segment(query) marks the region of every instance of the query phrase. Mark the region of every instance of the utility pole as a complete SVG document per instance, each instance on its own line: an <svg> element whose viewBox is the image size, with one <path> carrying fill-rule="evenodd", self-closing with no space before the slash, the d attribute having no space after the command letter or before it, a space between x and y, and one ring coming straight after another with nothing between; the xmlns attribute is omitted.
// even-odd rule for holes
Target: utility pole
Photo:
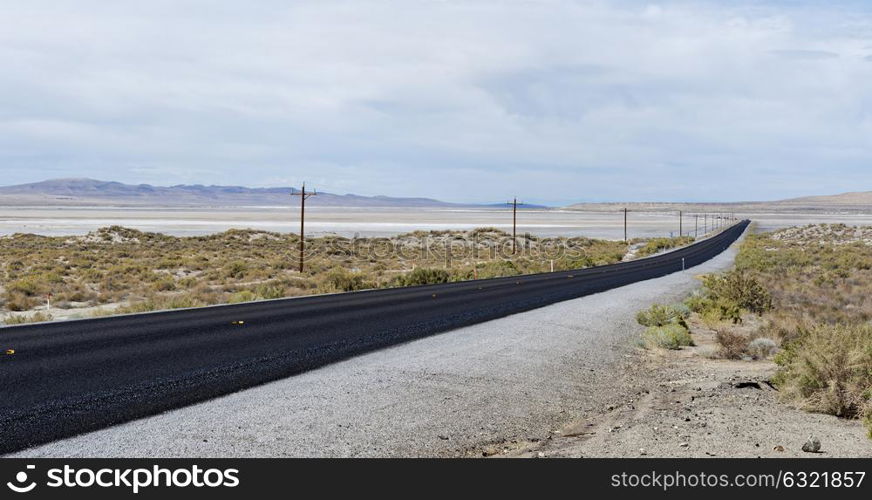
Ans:
<svg viewBox="0 0 872 500"><path fill-rule="evenodd" d="M507 205L512 205L513 211L513 227L512 254L516 253L516 231L517 225L516 227L517 217L517 208L518 204L523 205L523 203L518 202L516 197L511 202L507 202Z"/></svg>
<svg viewBox="0 0 872 500"><path fill-rule="evenodd" d="M305 202L308 197L318 195L314 190L310 193L306 192L305 182L301 188L303 189L298 193L292 192L290 196L300 196L301 200L300 232L299 251L299 271L301 274L304 270L304 263L305 241L304 231L305 211Z"/></svg>
<svg viewBox="0 0 872 500"><path fill-rule="evenodd" d="M681 211L679 211L679 223L680 221L679 228L679 238L683 236L683 212Z"/></svg>
<svg viewBox="0 0 872 500"><path fill-rule="evenodd" d="M699 235L698 234L698 214L696 214L694 215L695 221L695 228L694 232L695 236L695 239L697 239Z"/></svg>
<svg viewBox="0 0 872 500"><path fill-rule="evenodd" d="M628 243L627 221L627 214L628 210L626 207L623 209L624 221L624 244Z"/></svg>

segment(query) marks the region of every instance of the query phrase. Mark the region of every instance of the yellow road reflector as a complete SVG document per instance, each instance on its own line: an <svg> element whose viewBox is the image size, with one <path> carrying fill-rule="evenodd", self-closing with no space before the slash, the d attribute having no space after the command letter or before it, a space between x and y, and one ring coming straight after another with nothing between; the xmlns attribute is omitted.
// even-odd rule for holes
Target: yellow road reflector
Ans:
<svg viewBox="0 0 872 500"><path fill-rule="evenodd" d="M244 321L240 320L238 321L233 321L232 324L235 325L243 325L244 323Z"/></svg>
<svg viewBox="0 0 872 500"><path fill-rule="evenodd" d="M436 294L432 294L432 298L436 298L438 296Z"/></svg>
<svg viewBox="0 0 872 500"><path fill-rule="evenodd" d="M15 354L15 350L13 349L8 349L5 351L6 355L13 355Z"/></svg>

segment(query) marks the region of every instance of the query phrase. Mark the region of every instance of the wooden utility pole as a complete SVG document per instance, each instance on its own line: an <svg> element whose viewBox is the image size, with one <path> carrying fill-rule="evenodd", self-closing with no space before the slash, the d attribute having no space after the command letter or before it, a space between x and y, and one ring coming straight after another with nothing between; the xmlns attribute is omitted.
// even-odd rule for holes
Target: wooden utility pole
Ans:
<svg viewBox="0 0 872 500"><path fill-rule="evenodd" d="M628 210L626 207L623 209L624 221L624 244L628 243L627 221L627 214Z"/></svg>
<svg viewBox="0 0 872 500"><path fill-rule="evenodd" d="M310 193L306 192L305 182L300 192L292 192L290 196L300 196L301 200L300 232L299 251L299 271L301 274L304 270L305 235L304 231L305 225L305 202L308 197L318 195L314 190Z"/></svg>
<svg viewBox="0 0 872 500"><path fill-rule="evenodd" d="M518 202L516 197L511 202L507 202L507 205L512 205L513 209L513 228L512 253L515 254L516 252L516 233L517 211L517 205L523 205L523 203Z"/></svg>

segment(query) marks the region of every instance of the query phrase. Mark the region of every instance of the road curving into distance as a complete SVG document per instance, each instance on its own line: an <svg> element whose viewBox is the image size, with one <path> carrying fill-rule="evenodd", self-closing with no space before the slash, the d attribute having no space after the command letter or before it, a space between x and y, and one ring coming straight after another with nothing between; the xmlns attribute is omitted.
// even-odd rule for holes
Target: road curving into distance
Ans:
<svg viewBox="0 0 872 500"><path fill-rule="evenodd" d="M62 322L0 328L0 353L13 348L16 354L0 356L0 454L10 452L190 404L288 376L372 350L641 281L663 276L700 264L723 252L744 232L750 221L742 221L713 237L672 252L630 262L579 270L404 288L387 289Z"/></svg>

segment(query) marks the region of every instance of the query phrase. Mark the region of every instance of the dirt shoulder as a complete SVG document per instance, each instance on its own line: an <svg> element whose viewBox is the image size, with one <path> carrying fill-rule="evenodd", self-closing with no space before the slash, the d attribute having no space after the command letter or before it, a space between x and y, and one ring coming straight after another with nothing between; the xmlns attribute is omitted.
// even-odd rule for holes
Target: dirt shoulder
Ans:
<svg viewBox="0 0 872 500"><path fill-rule="evenodd" d="M716 348L715 332L696 327L693 335L696 346L676 351L646 351L641 349L627 361L621 384L621 399L566 426L547 439L536 443L515 443L482 449L481 454L512 457L816 457L872 457L872 444L860 422L840 419L830 415L807 413L778 401L778 392L768 383L777 368L772 361L744 361L713 359L709 356ZM822 444L820 453L804 453L801 448L810 435L818 436Z"/></svg>

